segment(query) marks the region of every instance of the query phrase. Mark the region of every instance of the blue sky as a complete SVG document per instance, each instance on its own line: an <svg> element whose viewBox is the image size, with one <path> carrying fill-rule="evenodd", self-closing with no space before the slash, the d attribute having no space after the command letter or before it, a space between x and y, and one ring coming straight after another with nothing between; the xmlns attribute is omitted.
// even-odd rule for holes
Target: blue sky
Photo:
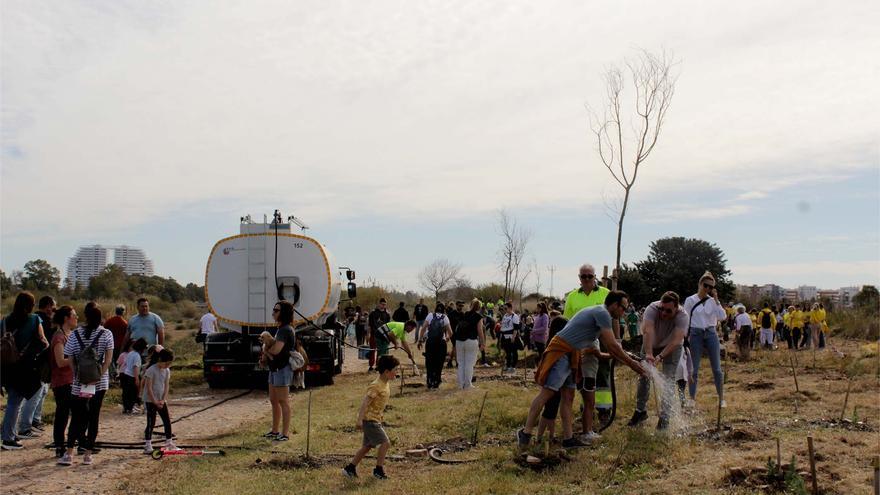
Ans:
<svg viewBox="0 0 880 495"><path fill-rule="evenodd" d="M576 283L573 274L580 263L613 264L615 229L603 205L616 192L596 154L584 105L602 103L602 69L633 54L635 47L672 50L681 61L677 91L660 143L641 173L625 228L623 260L643 260L651 240L679 234L713 241L725 251L736 282L829 287L880 282L880 124L876 53L880 52L877 2L744 2L733 5L709 2L632 2L587 6L574 2L484 4L444 2L350 4L342 2L227 2L207 10L203 2L73 2L9 1L2 6L2 191L0 221L0 265L7 273L38 257L61 267L80 244L131 244L144 248L160 274L201 283L208 251L217 239L237 233L239 216L280 210L302 217L342 263L386 285L417 290L419 269L440 256L462 263L473 282L497 281L495 211L503 206L535 233L528 258L542 267L541 288L549 288L548 265L556 265L556 292Z"/></svg>

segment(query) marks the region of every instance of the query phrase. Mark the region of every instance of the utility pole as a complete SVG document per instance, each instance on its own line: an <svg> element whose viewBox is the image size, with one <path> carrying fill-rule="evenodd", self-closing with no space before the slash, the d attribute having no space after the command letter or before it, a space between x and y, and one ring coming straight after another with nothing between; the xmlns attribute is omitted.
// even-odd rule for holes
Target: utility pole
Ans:
<svg viewBox="0 0 880 495"><path fill-rule="evenodd" d="M549 294L552 299L554 296L554 276L556 268L555 265L550 265L547 267L550 273L551 278L550 281L550 289Z"/></svg>

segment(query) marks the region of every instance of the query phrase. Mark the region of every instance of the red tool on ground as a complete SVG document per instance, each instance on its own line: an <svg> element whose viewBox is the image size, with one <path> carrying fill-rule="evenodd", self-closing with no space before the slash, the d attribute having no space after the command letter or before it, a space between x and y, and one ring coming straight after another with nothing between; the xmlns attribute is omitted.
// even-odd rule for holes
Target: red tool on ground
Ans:
<svg viewBox="0 0 880 495"><path fill-rule="evenodd" d="M151 455L154 460L159 460L164 457L173 456L206 456L215 455L224 456L225 452L221 450L193 449L169 449L159 448L154 450Z"/></svg>

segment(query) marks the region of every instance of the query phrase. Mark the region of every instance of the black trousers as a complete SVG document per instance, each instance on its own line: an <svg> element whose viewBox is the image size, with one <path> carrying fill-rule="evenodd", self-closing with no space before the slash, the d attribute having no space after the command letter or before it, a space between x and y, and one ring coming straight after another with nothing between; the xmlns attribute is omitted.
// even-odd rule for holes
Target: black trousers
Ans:
<svg viewBox="0 0 880 495"><path fill-rule="evenodd" d="M801 335L801 328L793 328L791 333L790 348L798 349L799 343Z"/></svg>
<svg viewBox="0 0 880 495"><path fill-rule="evenodd" d="M166 439L170 439L173 437L170 416L166 402L160 409L156 404L150 402L146 402L146 408L147 424L145 430L145 440L152 440L152 433L155 426L157 413L161 417L165 431L165 435Z"/></svg>
<svg viewBox="0 0 880 495"><path fill-rule="evenodd" d="M102 390L96 392L94 396L90 398L72 397L71 404L72 419L67 441L67 447L72 449L79 438L81 447L89 451L93 449L99 426L100 412L106 391Z"/></svg>
<svg viewBox="0 0 880 495"><path fill-rule="evenodd" d="M135 383L135 378L122 373L120 373L119 378L122 390L122 398L123 410L126 412L131 412L133 407L137 402L137 387Z"/></svg>
<svg viewBox="0 0 880 495"><path fill-rule="evenodd" d="M441 382L442 371L447 352L447 347L445 342L442 343L428 344L425 350L426 382L427 388L438 388Z"/></svg>
<svg viewBox="0 0 880 495"><path fill-rule="evenodd" d="M357 345L360 346L364 345L366 332L365 326L360 324L355 324L355 330Z"/></svg>
<svg viewBox="0 0 880 495"><path fill-rule="evenodd" d="M518 359L518 351L514 340L510 339L503 339L505 354L506 352L506 358L505 363L507 368L516 368Z"/></svg>
<svg viewBox="0 0 880 495"><path fill-rule="evenodd" d="M71 393L72 385L68 384L53 389L56 406L53 428L53 438L56 449L60 449L64 447L65 443L65 431L67 428L71 413L71 404L72 398Z"/></svg>

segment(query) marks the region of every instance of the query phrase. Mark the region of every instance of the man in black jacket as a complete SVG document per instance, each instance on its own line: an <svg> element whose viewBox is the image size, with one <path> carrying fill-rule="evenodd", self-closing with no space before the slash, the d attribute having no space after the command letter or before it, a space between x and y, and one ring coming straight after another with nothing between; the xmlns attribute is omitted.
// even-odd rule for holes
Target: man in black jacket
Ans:
<svg viewBox="0 0 880 495"><path fill-rule="evenodd" d="M382 325L386 324L391 320L391 316L387 311L387 303L384 298L380 298L377 307L370 313L368 318L369 332L369 347L374 350L369 354L369 367L368 371L373 371L377 359L376 346L376 333Z"/></svg>
<svg viewBox="0 0 880 495"><path fill-rule="evenodd" d="M398 322L407 322L409 319L409 314L405 307L405 302L400 301L398 308L395 311L392 316L392 320Z"/></svg>

